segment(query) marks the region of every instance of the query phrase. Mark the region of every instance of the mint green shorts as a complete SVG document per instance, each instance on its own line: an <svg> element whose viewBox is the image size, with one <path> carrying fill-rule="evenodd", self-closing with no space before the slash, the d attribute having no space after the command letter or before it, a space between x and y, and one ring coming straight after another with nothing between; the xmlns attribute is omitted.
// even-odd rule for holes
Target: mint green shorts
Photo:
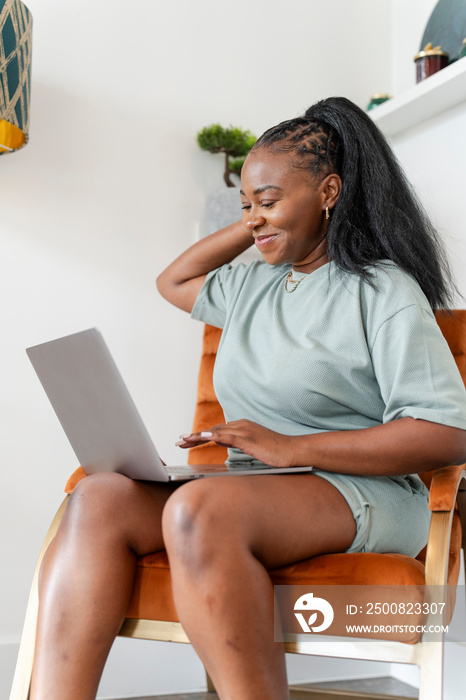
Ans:
<svg viewBox="0 0 466 700"><path fill-rule="evenodd" d="M341 493L351 508L357 527L355 539L347 552L397 553L415 557L427 543L431 515L428 505L429 492L418 475L397 476L389 477L347 475L314 469L313 473L334 485Z"/></svg>

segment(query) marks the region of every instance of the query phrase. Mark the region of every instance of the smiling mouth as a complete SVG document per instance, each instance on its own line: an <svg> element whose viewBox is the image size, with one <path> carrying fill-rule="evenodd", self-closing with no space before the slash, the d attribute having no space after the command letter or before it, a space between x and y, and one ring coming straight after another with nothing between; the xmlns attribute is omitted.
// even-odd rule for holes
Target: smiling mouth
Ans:
<svg viewBox="0 0 466 700"><path fill-rule="evenodd" d="M258 236L255 240L255 244L257 248L262 249L264 248L273 242L278 236L278 234L271 234L273 235L262 236Z"/></svg>

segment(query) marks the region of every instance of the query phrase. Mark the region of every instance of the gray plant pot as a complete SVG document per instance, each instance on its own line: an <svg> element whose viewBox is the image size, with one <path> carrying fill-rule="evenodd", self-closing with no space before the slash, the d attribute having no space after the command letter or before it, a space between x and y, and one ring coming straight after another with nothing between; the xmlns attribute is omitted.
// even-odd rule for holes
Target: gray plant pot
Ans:
<svg viewBox="0 0 466 700"><path fill-rule="evenodd" d="M226 187L212 192L207 197L205 215L205 220L208 234L212 233L233 223L241 219L242 215L241 201L239 191L239 187ZM247 264L262 257L255 246L252 246L235 259L235 263L241 262Z"/></svg>
<svg viewBox="0 0 466 700"><path fill-rule="evenodd" d="M212 192L207 196L206 207L206 222L209 235L210 234L241 219L242 217L241 201L239 191L240 187L223 187L223 188Z"/></svg>

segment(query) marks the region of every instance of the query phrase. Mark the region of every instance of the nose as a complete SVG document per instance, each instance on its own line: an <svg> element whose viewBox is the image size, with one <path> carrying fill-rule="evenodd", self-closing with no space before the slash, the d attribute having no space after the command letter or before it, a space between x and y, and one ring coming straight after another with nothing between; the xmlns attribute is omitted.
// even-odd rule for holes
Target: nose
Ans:
<svg viewBox="0 0 466 700"><path fill-rule="evenodd" d="M251 210L247 211L244 223L245 227L252 233L258 227L262 226L265 222L265 218L261 215L251 209Z"/></svg>

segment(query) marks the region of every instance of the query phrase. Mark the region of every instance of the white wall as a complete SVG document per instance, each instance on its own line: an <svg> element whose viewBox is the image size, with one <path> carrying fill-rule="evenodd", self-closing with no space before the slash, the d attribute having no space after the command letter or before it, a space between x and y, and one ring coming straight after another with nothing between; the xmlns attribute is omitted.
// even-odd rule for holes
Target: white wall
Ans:
<svg viewBox="0 0 466 700"><path fill-rule="evenodd" d="M64 482L77 463L23 351L27 346L95 325L103 331L140 410L165 459L173 461L182 459L174 445L179 433L189 429L192 418L202 328L158 298L153 283L158 272L197 237L207 191L221 186L222 159L199 151L195 142L196 130L215 121L247 127L258 134L276 121L296 115L316 99L340 93L364 106L373 92L390 90L390 0L333 0L323 4L315 0L238 0L234 3L216 0L133 0L81 0L78 4L56 0L25 0L34 16L33 78L30 143L22 152L2 157L0 164L0 279L2 304L2 390L0 394L2 489L0 520L3 576L0 580L0 698L7 696L30 583L40 545L52 515L61 500ZM105 683L105 695L144 694L201 686L202 674L189 649L173 645L144 652L136 642L123 670L120 660L125 641L116 648ZM154 668L147 671L141 688L132 681L147 654L154 657ZM185 672L157 670L182 657Z"/></svg>
<svg viewBox="0 0 466 700"><path fill-rule="evenodd" d="M466 121L466 104L462 104L399 135L392 140L392 146L416 189L424 205L443 236L462 299L458 299L457 307L466 308L466 232L464 224L466 217L465 181L466 141L464 137L464 128ZM437 0L392 0L392 76L393 94L398 95L415 84L415 71L413 59L418 50L426 24ZM457 604L454 621L453 630L445 649L444 700L456 700L464 694L464 682L462 670L466 661L464 610ZM418 671L412 666L391 665L391 674L414 685L418 684ZM458 592L458 598L464 597L464 587ZM460 581L464 584L464 569L460 575Z"/></svg>
<svg viewBox="0 0 466 700"><path fill-rule="evenodd" d="M465 103L426 121L392 139L392 146L435 224L443 236L460 292L465 299L458 299L457 306L464 308L466 301L466 281L464 274L466 259L466 233L463 226L466 216L466 202L464 196L464 165L466 154L466 142L464 136L464 128L466 113ZM413 58L418 50L426 24L436 4L436 0L410 0L409 4L402 0L392 0L392 82L394 95L398 95L415 84L415 70Z"/></svg>

